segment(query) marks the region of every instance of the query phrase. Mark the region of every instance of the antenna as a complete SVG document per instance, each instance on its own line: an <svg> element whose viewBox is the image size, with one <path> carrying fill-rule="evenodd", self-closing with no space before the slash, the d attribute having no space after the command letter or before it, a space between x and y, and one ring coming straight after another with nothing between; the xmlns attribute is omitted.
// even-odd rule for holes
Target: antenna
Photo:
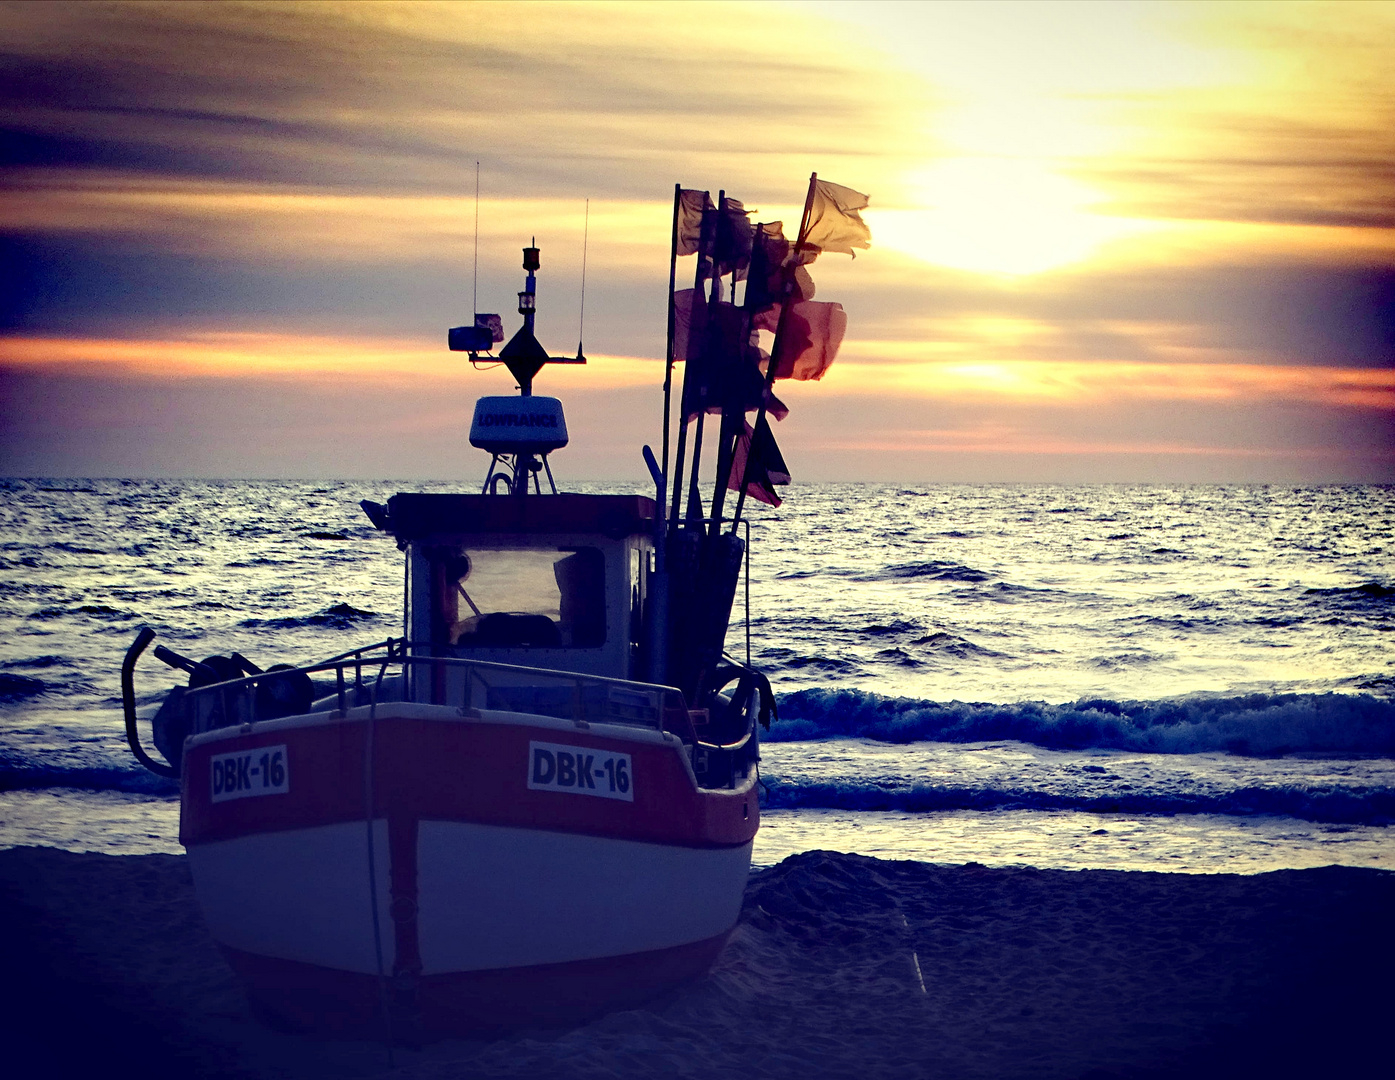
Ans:
<svg viewBox="0 0 1395 1080"><path fill-rule="evenodd" d="M587 255L589 236L589 197L585 203L585 211L583 241L583 255L581 281L579 326L578 357L583 355L582 343L584 339L584 315Z"/></svg>
<svg viewBox="0 0 1395 1080"><path fill-rule="evenodd" d="M479 223L480 182L480 162L476 161L474 241L472 288L472 305L471 310L472 314L478 311L477 291L478 269Z"/></svg>

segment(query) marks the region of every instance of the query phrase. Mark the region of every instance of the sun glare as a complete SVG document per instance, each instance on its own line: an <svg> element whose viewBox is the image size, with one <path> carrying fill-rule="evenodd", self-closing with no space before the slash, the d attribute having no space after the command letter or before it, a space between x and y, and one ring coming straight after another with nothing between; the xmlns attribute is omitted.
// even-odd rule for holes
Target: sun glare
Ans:
<svg viewBox="0 0 1395 1080"><path fill-rule="evenodd" d="M897 177L891 199L875 200L869 216L878 243L937 266L1008 277L1036 274L1097 259L1106 244L1165 231L1168 222L1104 212L1119 197L1109 176L1124 169L1150 130L1147 118L1151 104L1182 91L1208 91L1253 75L1230 51L1199 42L1171 25L1191 17L1185 7L1079 4L912 5L875 3L851 7L817 4L813 7L867 40L874 50L925 82L931 104L920 127L925 154Z"/></svg>
<svg viewBox="0 0 1395 1080"><path fill-rule="evenodd" d="M1000 157L959 157L943 159L918 171L907 184L912 201L924 209L894 209L868 212L878 243L944 267L1000 275L1029 275L1084 261L1108 241L1157 229L1156 223L1096 214L1089 209L1101 197L1078 181L1054 173L1044 162Z"/></svg>

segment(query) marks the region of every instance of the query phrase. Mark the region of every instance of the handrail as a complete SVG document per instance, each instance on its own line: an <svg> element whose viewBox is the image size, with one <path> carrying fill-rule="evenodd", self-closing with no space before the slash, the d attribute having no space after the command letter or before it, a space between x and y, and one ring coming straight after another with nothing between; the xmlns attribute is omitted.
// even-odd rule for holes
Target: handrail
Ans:
<svg viewBox="0 0 1395 1080"><path fill-rule="evenodd" d="M422 655L399 651L388 658L390 662L432 663L543 675L561 679L571 679L645 690L681 694L681 689L672 686L564 670L481 660L468 657ZM295 665L290 669L308 674L342 667L349 661L360 658L367 662L378 659L369 656L376 649L402 650L432 647L429 643L411 642L401 638L389 638L384 641L310 664ZM287 669L275 672L264 672L192 689L188 693L193 694L216 688L235 689L262 679L287 673Z"/></svg>
<svg viewBox="0 0 1395 1080"><path fill-rule="evenodd" d="M431 648L430 643L410 642L403 638L389 638L384 641L343 653L324 661L295 666L292 670L308 675L331 670L336 672L335 692L343 712L345 703L344 667L368 663L401 664L405 670L409 665L438 665L466 670L468 680L477 679L481 673L493 672L540 677L563 684L570 683L577 689L573 699L573 713L582 713L580 688L586 685L612 687L638 693L678 696L683 708L687 707L680 690L675 687L592 674L474 659L467 657L414 654L413 649ZM226 701L229 695L254 686L262 680L287 675L287 670L245 676L188 690L188 700L211 692ZM652 724L640 724L664 731L663 708L661 704ZM623 719L611 718L611 722L634 723Z"/></svg>
<svg viewBox="0 0 1395 1080"><path fill-rule="evenodd" d="M401 664L404 677L412 664L440 665L464 671L462 704L470 707L476 682L488 691L537 688L537 682L493 683L485 677L494 672L572 685L570 720L583 726L592 721L641 728L665 734L665 721L671 708L688 717L687 703L680 689L653 683L454 656L414 655L410 650L431 647L402 638L390 638L319 662L248 675L218 683L181 690L187 734L236 724L248 730L259 721L256 697L263 680L283 679L292 672L305 674L333 670L337 673L331 694L338 699L338 718L348 718L345 668L355 667L355 704L362 704L364 665L379 665L379 672L368 688L368 716L370 728L379 703L383 680L390 665ZM134 668L156 633L148 627L143 627L125 655L121 669L122 698L128 744L138 761L156 775L178 780L181 768L156 761L140 743L135 711ZM708 754L719 754L722 762L747 753L757 739L754 723L733 743L705 742L689 724L673 732L686 747L694 768L706 775ZM610 694L601 701L601 715L588 715L587 696L583 691L586 686L621 689L632 695L649 695L649 701L627 701ZM212 701L204 710L189 705L200 701ZM525 703L517 711L536 712ZM268 721L279 717L274 713L263 718ZM195 718L202 712L207 724ZM511 711L507 703L501 711Z"/></svg>

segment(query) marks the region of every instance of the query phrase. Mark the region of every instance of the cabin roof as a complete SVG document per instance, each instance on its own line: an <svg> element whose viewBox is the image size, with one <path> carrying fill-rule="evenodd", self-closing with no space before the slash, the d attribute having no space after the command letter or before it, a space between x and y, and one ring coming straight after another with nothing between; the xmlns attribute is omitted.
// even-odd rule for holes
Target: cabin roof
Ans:
<svg viewBox="0 0 1395 1080"><path fill-rule="evenodd" d="M639 495L596 495L574 494L512 496L495 495L401 493L389 499L386 527L401 543L444 534L498 534L600 533L615 539L652 531L655 514L654 500Z"/></svg>

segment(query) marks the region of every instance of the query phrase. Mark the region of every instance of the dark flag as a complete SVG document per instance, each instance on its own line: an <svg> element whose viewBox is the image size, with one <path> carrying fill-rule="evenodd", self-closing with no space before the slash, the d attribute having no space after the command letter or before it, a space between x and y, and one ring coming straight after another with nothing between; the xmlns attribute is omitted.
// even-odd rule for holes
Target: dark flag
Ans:
<svg viewBox="0 0 1395 1080"><path fill-rule="evenodd" d="M720 213L716 223L715 236L715 251L716 275L721 276L734 274L736 280L745 280L751 257L754 234L754 229L749 220L749 213L740 200L724 197L720 201Z"/></svg>
<svg viewBox="0 0 1395 1080"><path fill-rule="evenodd" d="M737 439L727 486L731 490L740 491L743 477L747 478L746 495L777 508L782 501L773 489L777 485L787 485L790 481L788 470L766 418L761 416L754 431L749 422L745 422L743 434ZM748 455L751 459L748 473L747 466Z"/></svg>
<svg viewBox="0 0 1395 1080"><path fill-rule="evenodd" d="M700 242L704 212L714 210L708 191L682 189L680 193L677 221L677 234L676 255L681 256L695 254L698 250Z"/></svg>
<svg viewBox="0 0 1395 1080"><path fill-rule="evenodd" d="M767 410L779 420L789 413L787 407L768 390L763 372L769 356L750 343L746 310L726 302L694 304L695 290L681 290L674 294L675 324L675 359L688 362L690 369L684 380L682 415L689 420L701 413L744 412L757 410L764 396Z"/></svg>

